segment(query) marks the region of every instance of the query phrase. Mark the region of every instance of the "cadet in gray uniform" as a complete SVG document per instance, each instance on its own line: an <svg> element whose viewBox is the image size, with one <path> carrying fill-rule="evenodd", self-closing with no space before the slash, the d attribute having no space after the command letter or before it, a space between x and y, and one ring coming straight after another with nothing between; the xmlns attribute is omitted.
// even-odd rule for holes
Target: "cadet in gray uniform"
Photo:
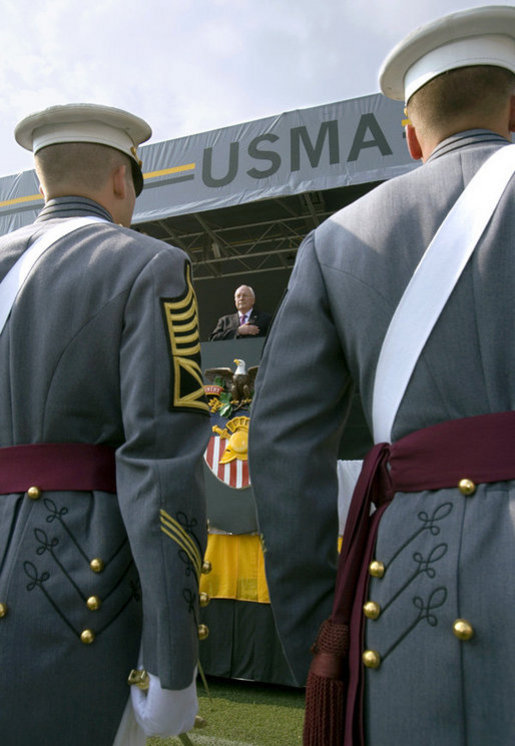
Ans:
<svg viewBox="0 0 515 746"><path fill-rule="evenodd" d="M21 285L0 338L0 473L0 603L0 730L2 743L23 746L112 746L125 710L124 726L131 726L129 673L138 667L148 670L150 687L146 693L132 687L141 743L149 733L175 734L191 728L196 712L195 672L198 638L198 581L207 534L201 460L210 432L200 372L197 313L189 262L182 251L129 229L136 196L144 185L136 147L150 136L150 127L138 117L110 107L80 104L54 107L21 121L16 130L17 141L33 151L46 205L34 223L0 239L0 278L4 277L22 255L27 258L38 240L52 239ZM0 309L7 295L3 284L0 288ZM55 237L54 229L70 232Z"/></svg>
<svg viewBox="0 0 515 746"><path fill-rule="evenodd" d="M285 652L299 684L304 684L311 658L309 651L321 622L330 615L334 592L338 527L336 463L354 386L359 388L371 431L374 379L379 354L391 317L421 257L451 207L484 161L498 150L508 147L515 127L515 7L491 6L457 13L416 32L396 48L386 63L380 81L386 95L407 100L407 140L412 156L425 162L422 167L384 184L336 214L308 236L301 247L286 295L267 340L259 371L250 432L250 464L272 604ZM373 746L505 746L514 743L515 645L511 631L515 609L515 589L511 577L515 563L515 482L486 479L487 483L444 489L397 492L380 521L368 592L362 639L365 719L364 741ZM490 413L509 412L515 408L515 325L513 319L515 195L513 177L422 351L394 421L392 442L435 424ZM513 435L507 442L499 423L500 441L514 451ZM346 746L362 741L351 737Z"/></svg>

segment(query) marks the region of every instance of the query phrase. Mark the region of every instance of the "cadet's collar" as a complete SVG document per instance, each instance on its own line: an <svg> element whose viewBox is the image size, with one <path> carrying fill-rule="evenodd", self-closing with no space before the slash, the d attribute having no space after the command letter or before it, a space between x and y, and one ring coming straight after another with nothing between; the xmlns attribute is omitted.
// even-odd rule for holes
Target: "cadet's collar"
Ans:
<svg viewBox="0 0 515 746"><path fill-rule="evenodd" d="M426 164L450 152L467 147L481 146L488 143L510 144L505 138L498 134L486 129L472 129L457 133L445 139L437 145L426 162Z"/></svg>
<svg viewBox="0 0 515 746"><path fill-rule="evenodd" d="M84 197L72 196L57 197L47 201L44 207L37 217L37 221L59 218L87 216L90 215L103 218L113 223L113 219L109 212L101 205L93 200Z"/></svg>

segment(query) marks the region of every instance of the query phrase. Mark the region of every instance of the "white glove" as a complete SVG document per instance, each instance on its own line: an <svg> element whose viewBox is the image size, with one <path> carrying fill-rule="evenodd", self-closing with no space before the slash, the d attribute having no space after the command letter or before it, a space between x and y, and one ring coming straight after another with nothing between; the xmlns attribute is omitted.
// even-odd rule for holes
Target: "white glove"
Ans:
<svg viewBox="0 0 515 746"><path fill-rule="evenodd" d="M143 691L136 686L131 686L131 699L136 719L146 736L174 736L188 731L193 727L198 708L196 685L196 678L197 670L195 669L192 683L187 688L180 690L168 690L162 688L158 677L149 674L149 687L147 691Z"/></svg>

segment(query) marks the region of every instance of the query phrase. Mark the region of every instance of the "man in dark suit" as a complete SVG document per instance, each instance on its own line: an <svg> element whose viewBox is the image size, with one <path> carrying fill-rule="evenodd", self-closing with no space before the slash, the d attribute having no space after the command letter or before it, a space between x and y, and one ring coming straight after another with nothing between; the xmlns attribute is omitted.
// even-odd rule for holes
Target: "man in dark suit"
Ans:
<svg viewBox="0 0 515 746"><path fill-rule="evenodd" d="M254 291L250 286L243 285L236 289L234 297L237 312L219 318L215 328L209 337L210 341L226 339L241 338L252 336L266 336L271 319L271 314L254 309L255 297Z"/></svg>

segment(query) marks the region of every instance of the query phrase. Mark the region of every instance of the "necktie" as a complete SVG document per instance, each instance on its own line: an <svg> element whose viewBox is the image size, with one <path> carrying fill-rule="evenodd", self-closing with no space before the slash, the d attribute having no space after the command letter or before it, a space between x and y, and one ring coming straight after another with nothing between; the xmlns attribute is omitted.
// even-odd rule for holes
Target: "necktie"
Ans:
<svg viewBox="0 0 515 746"><path fill-rule="evenodd" d="M246 314L242 314L240 317L240 325L243 325L245 323L246 319Z"/></svg>

